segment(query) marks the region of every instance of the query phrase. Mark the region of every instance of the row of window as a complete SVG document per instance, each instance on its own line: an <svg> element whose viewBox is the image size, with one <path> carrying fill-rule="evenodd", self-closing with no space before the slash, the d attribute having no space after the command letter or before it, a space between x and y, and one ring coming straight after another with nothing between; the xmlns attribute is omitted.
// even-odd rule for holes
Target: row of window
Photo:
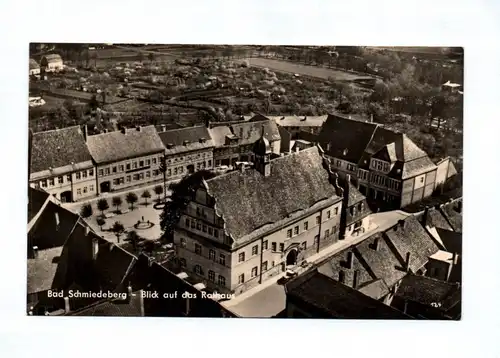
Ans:
<svg viewBox="0 0 500 358"><path fill-rule="evenodd" d="M81 171L75 173L75 179L77 180L84 179L88 177L93 177L94 175L94 171L95 170L91 169L89 170ZM49 180L45 179L41 181L40 182L40 186L44 188L48 187L55 186L56 180L56 178L50 178ZM66 183L70 183L72 181L71 174L69 174L65 176L58 176L57 179L57 183L58 185Z"/></svg>
<svg viewBox="0 0 500 358"><path fill-rule="evenodd" d="M386 173L389 172L390 168L390 163L376 159L371 159L370 168L377 171Z"/></svg>
<svg viewBox="0 0 500 358"><path fill-rule="evenodd" d="M301 226L297 225L292 229L288 229L287 232L287 238L292 238L290 237L296 236L300 234L300 227ZM332 216L332 212L334 216L335 215L338 215L339 208L337 207L336 207L332 210L327 210L326 213L326 219L330 219ZM307 231L309 228L309 222L307 221L303 223L303 231ZM316 216L316 225L319 225L321 220L320 216Z"/></svg>
<svg viewBox="0 0 500 358"><path fill-rule="evenodd" d="M83 194L87 193L88 192L93 192L94 190L94 185L89 185L88 189L86 186L82 188L79 188L77 190L77 194L78 196L82 195L82 190L83 188Z"/></svg>
<svg viewBox="0 0 500 358"><path fill-rule="evenodd" d="M124 164L116 165L105 168L99 169L99 176L109 175L130 170L146 167L150 166L151 164L155 165L155 164L159 163L162 157L155 158L142 160L131 162Z"/></svg>
<svg viewBox="0 0 500 358"><path fill-rule="evenodd" d="M216 229L206 225L206 224L200 221L196 221L188 218L186 218L185 223L185 227L188 228L195 229L204 233L208 233L208 235L218 238L219 236L219 231ZM181 238L181 242L182 244L182 240Z"/></svg>
<svg viewBox="0 0 500 358"><path fill-rule="evenodd" d="M185 158L187 162L192 161L198 160L201 158L203 158L209 156L210 154L211 153L200 153L186 156ZM170 164L174 162L174 163L180 161L181 163L184 159L184 157L176 157L167 160L167 163ZM211 162L210 159L209 162Z"/></svg>
<svg viewBox="0 0 500 358"><path fill-rule="evenodd" d="M113 184L116 185L121 185L125 183L125 182L130 183L131 181L135 181L144 180L144 178L151 178L151 173L153 177L159 176L162 173L158 170L154 170L151 172L152 171L147 171L142 173L138 173L131 175L127 175L126 177L114 178L113 180Z"/></svg>
<svg viewBox="0 0 500 358"><path fill-rule="evenodd" d="M251 270L250 277L253 278L258 276L258 266L254 266ZM262 263L261 268L261 273L262 273L268 270L268 261L266 261ZM245 274L243 273L238 276L238 284L241 284L245 283ZM275 262L273 260L272 265L273 268L275 266Z"/></svg>
<svg viewBox="0 0 500 358"><path fill-rule="evenodd" d="M199 265L195 265L194 267L194 271L197 275L204 276L204 272L203 268ZM225 277L219 274L217 282L219 286L225 287L226 285L226 281ZM216 274L214 271L210 270L208 272L208 280L215 283L216 281ZM179 260L181 268L182 267L186 267L186 260L182 258Z"/></svg>

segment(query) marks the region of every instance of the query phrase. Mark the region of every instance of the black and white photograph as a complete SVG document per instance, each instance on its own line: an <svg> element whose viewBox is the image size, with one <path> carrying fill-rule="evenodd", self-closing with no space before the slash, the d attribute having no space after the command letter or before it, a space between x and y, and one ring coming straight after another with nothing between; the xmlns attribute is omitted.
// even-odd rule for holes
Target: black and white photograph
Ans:
<svg viewBox="0 0 500 358"><path fill-rule="evenodd" d="M28 149L27 316L66 316L355 319L368 320L462 320L462 243L462 207L464 112L464 47L340 46L201 44L31 42L26 60L28 82Z"/></svg>

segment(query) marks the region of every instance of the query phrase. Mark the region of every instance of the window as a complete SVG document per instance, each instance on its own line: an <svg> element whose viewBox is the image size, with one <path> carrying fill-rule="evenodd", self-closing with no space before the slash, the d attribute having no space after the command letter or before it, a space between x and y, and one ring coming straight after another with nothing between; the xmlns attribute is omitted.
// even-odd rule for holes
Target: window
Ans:
<svg viewBox="0 0 500 358"><path fill-rule="evenodd" d="M238 258L238 262L242 262L245 261L245 253L243 252L241 253L239 253Z"/></svg>
<svg viewBox="0 0 500 358"><path fill-rule="evenodd" d="M79 179L81 179L81 173L79 172L76 173L76 177L77 181Z"/></svg>
<svg viewBox="0 0 500 358"><path fill-rule="evenodd" d="M341 162L342 161L338 160L336 162L337 167L341 167Z"/></svg>
<svg viewBox="0 0 500 358"><path fill-rule="evenodd" d="M335 215L338 215L338 211L339 209L337 206L334 210Z"/></svg>
<svg viewBox="0 0 500 358"><path fill-rule="evenodd" d="M94 186L92 185L89 186L89 191L94 191Z"/></svg>
<svg viewBox="0 0 500 358"><path fill-rule="evenodd" d="M275 261L272 261L272 267L276 266L275 265Z"/></svg>
<svg viewBox="0 0 500 358"><path fill-rule="evenodd" d="M114 180L113 178L113 184L115 185L119 185L119 178L115 178Z"/></svg>
<svg viewBox="0 0 500 358"><path fill-rule="evenodd" d="M295 226L294 231L294 235L298 235L299 233L299 226Z"/></svg>
<svg viewBox="0 0 500 358"><path fill-rule="evenodd" d="M320 224L320 216L317 216L316 219L316 223L317 225Z"/></svg>
<svg viewBox="0 0 500 358"><path fill-rule="evenodd" d="M215 250L210 249L209 252L209 259L215 261Z"/></svg>
<svg viewBox="0 0 500 358"><path fill-rule="evenodd" d="M332 233L337 233L337 226L333 226L332 229Z"/></svg>
<svg viewBox="0 0 500 358"><path fill-rule="evenodd" d="M196 243L195 244L195 253L199 255L203 254L202 253L202 249L201 245L200 245Z"/></svg>
<svg viewBox="0 0 500 358"><path fill-rule="evenodd" d="M59 176L58 179L58 184L62 184L64 179L63 180L63 176Z"/></svg>
<svg viewBox="0 0 500 358"><path fill-rule="evenodd" d="M56 179L53 178L49 179L49 184L50 186L54 186L55 184L55 180Z"/></svg>
<svg viewBox="0 0 500 358"><path fill-rule="evenodd" d="M180 241L180 246L184 248L186 247L186 240L185 238L181 238Z"/></svg>
<svg viewBox="0 0 500 358"><path fill-rule="evenodd" d="M151 175L150 171L146 171L145 175L146 173L146 178L150 178L151 176Z"/></svg>
<svg viewBox="0 0 500 358"><path fill-rule="evenodd" d="M133 162L132 165L132 167L133 169L137 169L137 162Z"/></svg>
<svg viewBox="0 0 500 358"><path fill-rule="evenodd" d="M139 180L140 177L139 174L135 174L134 173L133 178L134 181Z"/></svg>
<svg viewBox="0 0 500 358"><path fill-rule="evenodd" d="M210 227L208 227L208 233L209 235L213 235L213 229Z"/></svg>
<svg viewBox="0 0 500 358"><path fill-rule="evenodd" d="M350 171L354 172L356 170L356 166L352 164L347 164L347 170Z"/></svg>
<svg viewBox="0 0 500 358"><path fill-rule="evenodd" d="M279 244L280 252L283 252L284 250L284 244L282 243Z"/></svg>
<svg viewBox="0 0 500 358"><path fill-rule="evenodd" d="M112 172L115 173L117 172L117 167L115 166L112 167Z"/></svg>
<svg viewBox="0 0 500 358"><path fill-rule="evenodd" d="M356 229L362 226L362 221L359 221L354 224L354 229Z"/></svg>
<svg viewBox="0 0 500 358"><path fill-rule="evenodd" d="M258 267L256 266L252 268L251 273L251 277L256 277L257 275Z"/></svg>
<svg viewBox="0 0 500 358"><path fill-rule="evenodd" d="M167 172L167 176L171 176L171 169L168 169Z"/></svg>
<svg viewBox="0 0 500 358"><path fill-rule="evenodd" d="M258 253L258 245L256 245L252 247L252 256L257 255Z"/></svg>
<svg viewBox="0 0 500 358"><path fill-rule="evenodd" d="M220 254L219 257L219 264L224 265L225 265L225 256L224 254Z"/></svg>
<svg viewBox="0 0 500 358"><path fill-rule="evenodd" d="M191 220L191 227L193 230L196 226L196 222L193 220Z"/></svg>
<svg viewBox="0 0 500 358"><path fill-rule="evenodd" d="M208 273L208 279L213 282L215 282L215 272L211 270L209 270Z"/></svg>
<svg viewBox="0 0 500 358"><path fill-rule="evenodd" d="M225 286L226 282L225 277L221 275L219 275L218 278L218 284L221 286Z"/></svg>
<svg viewBox="0 0 500 358"><path fill-rule="evenodd" d="M120 165L119 167L119 171L122 172L124 171L124 165Z"/></svg>
<svg viewBox="0 0 500 358"><path fill-rule="evenodd" d="M326 230L325 231L325 238L327 238L330 234L330 230L328 229Z"/></svg>
<svg viewBox="0 0 500 358"><path fill-rule="evenodd" d="M204 224L202 227L202 230L205 234L207 231L207 225Z"/></svg>
<svg viewBox="0 0 500 358"><path fill-rule="evenodd" d="M105 174L108 175L110 174L110 168L105 168ZM77 173L77 175L78 180L79 178Z"/></svg>
<svg viewBox="0 0 500 358"><path fill-rule="evenodd" d="M83 193L87 193L87 187L84 187L83 189Z"/></svg>
<svg viewBox="0 0 500 358"><path fill-rule="evenodd" d="M201 231L202 227L202 226L201 222L197 222L196 229Z"/></svg>
<svg viewBox="0 0 500 358"><path fill-rule="evenodd" d="M275 251L273 252L277 251L277 247L276 242L272 242L272 251Z"/></svg>
<svg viewBox="0 0 500 358"><path fill-rule="evenodd" d="M131 169L131 165L132 164L128 163L126 165L126 170L130 170Z"/></svg>
<svg viewBox="0 0 500 358"><path fill-rule="evenodd" d="M208 160L208 167L211 167L212 165L212 161L210 160Z"/></svg>
<svg viewBox="0 0 500 358"><path fill-rule="evenodd" d="M420 179L420 183L424 183L424 179L426 178L422 177Z"/></svg>
<svg viewBox="0 0 500 358"><path fill-rule="evenodd" d="M129 182L131 181L131 177L129 174L126 178L126 181Z"/></svg>
<svg viewBox="0 0 500 358"><path fill-rule="evenodd" d="M184 258L180 258L179 261L180 266L184 268L185 266L186 268L186 260Z"/></svg>
<svg viewBox="0 0 500 358"><path fill-rule="evenodd" d="M183 167L179 167L179 173L182 174L183 172Z"/></svg>
<svg viewBox="0 0 500 358"><path fill-rule="evenodd" d="M77 195L81 195L81 190L79 187L77 190Z"/></svg>
<svg viewBox="0 0 500 358"><path fill-rule="evenodd" d="M218 230L214 229L214 237L218 238Z"/></svg>
<svg viewBox="0 0 500 358"><path fill-rule="evenodd" d="M266 239L264 242L263 240L262 246L262 250L267 250L268 248L268 242Z"/></svg>
<svg viewBox="0 0 500 358"><path fill-rule="evenodd" d="M71 180L71 174L67 175L67 181L70 182Z"/></svg>
<svg viewBox="0 0 500 358"><path fill-rule="evenodd" d="M47 187L47 180L42 180L41 183L42 188L43 187Z"/></svg>
<svg viewBox="0 0 500 358"><path fill-rule="evenodd" d="M198 215L199 217L201 212L199 206L198 208L197 206L196 211L197 217Z"/></svg>
<svg viewBox="0 0 500 358"><path fill-rule="evenodd" d="M262 263L262 268L261 270L262 272L267 271L268 267L268 262L266 261Z"/></svg>
<svg viewBox="0 0 500 358"><path fill-rule="evenodd" d="M301 245L303 250L306 250L307 248L307 242L303 241Z"/></svg>
<svg viewBox="0 0 500 358"><path fill-rule="evenodd" d="M146 166L149 166L151 163L150 159L147 159L146 162Z"/></svg>
<svg viewBox="0 0 500 358"><path fill-rule="evenodd" d="M238 278L238 282L239 284L243 284L244 282L244 274L240 274Z"/></svg>
<svg viewBox="0 0 500 358"><path fill-rule="evenodd" d="M287 232L287 238L291 238L292 236L292 229L288 229Z"/></svg>
<svg viewBox="0 0 500 358"><path fill-rule="evenodd" d="M104 174L104 173L103 169L99 169L99 173L98 171L99 176L103 176Z"/></svg>
<svg viewBox="0 0 500 358"><path fill-rule="evenodd" d="M89 172L89 176L91 176L91 178L94 174L94 173L93 169L90 169Z"/></svg>
<svg viewBox="0 0 500 358"><path fill-rule="evenodd" d="M194 268L194 272L199 275L203 275L203 271L201 266L199 265L195 265Z"/></svg>
<svg viewBox="0 0 500 358"><path fill-rule="evenodd" d="M155 164L156 164L156 158L152 158L152 163Z"/></svg>
<svg viewBox="0 0 500 358"><path fill-rule="evenodd" d="M344 271L340 270L342 271L339 271L339 279L338 279L340 283L345 283L345 275Z"/></svg>

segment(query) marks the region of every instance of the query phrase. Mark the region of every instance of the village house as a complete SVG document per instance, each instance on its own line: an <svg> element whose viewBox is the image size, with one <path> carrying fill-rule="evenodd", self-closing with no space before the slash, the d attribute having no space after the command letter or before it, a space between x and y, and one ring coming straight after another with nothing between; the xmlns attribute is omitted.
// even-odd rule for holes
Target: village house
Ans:
<svg viewBox="0 0 500 358"><path fill-rule="evenodd" d="M200 170L212 170L214 166L213 155L214 144L209 131L205 126L196 126L190 127L160 131L159 135L165 147L166 175L167 180L174 180L179 179L187 174L191 174Z"/></svg>
<svg viewBox="0 0 500 358"><path fill-rule="evenodd" d="M317 135L320 133L322 127L326 120L328 116L326 114L321 116L301 116L303 117L295 116L269 116L268 118L273 121L275 121L277 125L287 130L290 134L292 140L297 139L300 132L305 132Z"/></svg>
<svg viewBox="0 0 500 358"><path fill-rule="evenodd" d="M360 227L367 223L367 209L362 195L348 190L344 191L335 181L334 175L328 170L320 148L314 147L282 157L273 154L264 129L261 137L253 144L253 167L241 166L239 170L217 176L203 183L181 217L174 234L177 255L180 265L187 274L195 276L211 289L221 292L239 294L287 270L302 264L307 258L349 235L357 235ZM354 208L353 214L342 212L343 202L345 207Z"/></svg>
<svg viewBox="0 0 500 358"><path fill-rule="evenodd" d="M95 168L89 151L85 142L86 130L82 131L79 125L65 128L35 133L30 133L29 147L29 182L32 187L40 188L53 195L62 202L72 202L95 196L97 192Z"/></svg>
<svg viewBox="0 0 500 358"><path fill-rule="evenodd" d="M417 146L404 134L389 130L376 123L358 121L330 114L318 137L319 142L325 150L325 154L329 157L332 167L342 175L349 174L357 179L357 185L361 193L367 196L369 202L379 209L387 210L401 208L420 201L432 195L438 183L442 183L442 177L436 182L438 168L431 160L426 153ZM439 169L448 172L447 167Z"/></svg>
<svg viewBox="0 0 500 358"><path fill-rule="evenodd" d="M36 76L40 75L40 65L33 59L29 59L29 75L32 76Z"/></svg>
<svg viewBox="0 0 500 358"><path fill-rule="evenodd" d="M130 187L143 185L147 183L158 181L163 179L163 175L160 171L160 163L165 154L165 148L161 139L154 126L130 128L123 128L117 131L88 136L87 143L89 151L96 165L97 177L97 194L103 193Z"/></svg>
<svg viewBox="0 0 500 358"><path fill-rule="evenodd" d="M236 162L242 162L251 161L253 154L252 149L254 143L260 138L262 127L264 126L266 138L270 143L271 152L275 154L279 154L281 150L281 137L276 123L261 115L257 115L246 121L238 121L227 123L208 123L209 130L215 146L213 155L215 163L215 167L222 166L236 166Z"/></svg>
<svg viewBox="0 0 500 358"><path fill-rule="evenodd" d="M63 61L60 55L58 54L48 54L50 55L45 55L41 58L40 65L40 66L44 68L45 72L56 72L61 71L64 67Z"/></svg>

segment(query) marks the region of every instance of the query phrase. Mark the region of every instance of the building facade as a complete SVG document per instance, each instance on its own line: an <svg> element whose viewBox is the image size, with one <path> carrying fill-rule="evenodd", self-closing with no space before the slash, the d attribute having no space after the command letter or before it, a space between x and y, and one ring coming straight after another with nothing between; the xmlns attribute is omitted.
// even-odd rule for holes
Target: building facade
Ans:
<svg viewBox="0 0 500 358"><path fill-rule="evenodd" d="M60 71L64 68L63 61L60 55L56 54L50 54L42 57L40 63L42 68L43 66L45 71L46 72L56 72Z"/></svg>
<svg viewBox="0 0 500 358"><path fill-rule="evenodd" d="M159 132L159 135L165 147L166 175L166 180L176 180L180 179L187 174L191 174L200 170L212 170L214 166L213 154L214 144L209 131L205 126L196 126L192 127L175 129Z"/></svg>
<svg viewBox="0 0 500 358"><path fill-rule="evenodd" d="M377 208L385 210L401 208L431 196L436 187L437 166L433 163L426 153L419 148L404 134L385 129L381 125L370 122L363 122L346 118L336 115L330 115L317 139L330 159L331 166L342 175L348 174L357 179L357 187Z"/></svg>
<svg viewBox="0 0 500 358"><path fill-rule="evenodd" d="M281 138L276 123L263 116L257 115L248 120L236 122L232 122L227 124L209 123L209 130L215 146L213 155L216 167L221 166L235 166L237 162L244 162L251 161L253 154L252 148L254 143L259 139L263 127L264 127L266 138L269 140L272 153L279 154L281 150Z"/></svg>
<svg viewBox="0 0 500 358"><path fill-rule="evenodd" d="M165 148L154 126L147 126L127 129L123 128L119 131L99 134L87 137L87 143L90 153L95 163L97 176L96 179L97 194L113 191L163 180L163 173L160 172L160 163L164 156Z"/></svg>
<svg viewBox="0 0 500 358"><path fill-rule="evenodd" d="M335 181L324 160L320 148L314 147L282 157L273 158L269 142L263 136L254 144L253 167L240 169L205 181L200 187L182 215L174 234L174 241L180 265L188 275L194 275L208 287L215 291L239 294L275 276L304 263L308 258L345 237L347 218L342 212L345 191ZM354 201L357 206L360 201Z"/></svg>
<svg viewBox="0 0 500 358"><path fill-rule="evenodd" d="M279 126L287 130L290 134L292 140L299 139L299 132L304 132L316 135L320 133L322 127L328 116L325 115L321 116L305 116L301 117L297 116L272 116L268 118L272 120Z"/></svg>
<svg viewBox="0 0 500 358"><path fill-rule="evenodd" d="M30 134L30 152L29 181L31 186L35 188L41 188L54 196L62 202L72 202L91 197L97 195L96 178L96 170L85 142L86 131L77 126Z"/></svg>

